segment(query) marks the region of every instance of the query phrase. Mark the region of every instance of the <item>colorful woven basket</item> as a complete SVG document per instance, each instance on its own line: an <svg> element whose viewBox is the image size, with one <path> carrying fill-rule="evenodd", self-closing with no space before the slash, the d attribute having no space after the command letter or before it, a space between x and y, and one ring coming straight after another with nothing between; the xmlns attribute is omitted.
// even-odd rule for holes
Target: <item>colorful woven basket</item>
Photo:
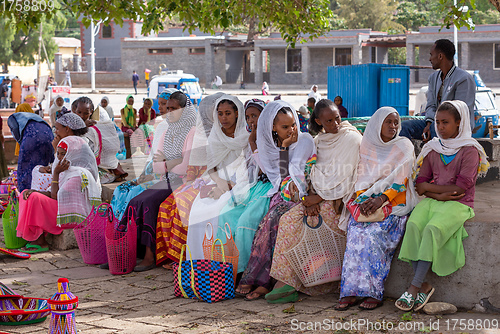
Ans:
<svg viewBox="0 0 500 334"><path fill-rule="evenodd" d="M46 320L46 318L50 313L50 309L47 303L47 299L43 299L26 297L22 297L18 298L4 298L0 299L0 325L24 325L42 322Z"/></svg>

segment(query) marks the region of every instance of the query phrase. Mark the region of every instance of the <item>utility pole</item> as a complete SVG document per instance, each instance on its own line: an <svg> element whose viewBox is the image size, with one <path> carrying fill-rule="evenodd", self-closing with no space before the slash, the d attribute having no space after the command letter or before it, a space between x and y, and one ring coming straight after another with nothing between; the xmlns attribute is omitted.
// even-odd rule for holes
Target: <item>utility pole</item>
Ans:
<svg viewBox="0 0 500 334"><path fill-rule="evenodd" d="M37 86L39 83L41 71L41 50L43 41L42 36L43 26L43 22L40 22L39 39L38 57L37 64Z"/></svg>
<svg viewBox="0 0 500 334"><path fill-rule="evenodd" d="M99 33L100 25L102 21L101 19L97 24L97 26L95 26L93 21L91 21L91 29L90 27L91 35L91 46L90 50L91 56L91 62L90 66L91 74L91 93L97 93L95 85L95 36Z"/></svg>
<svg viewBox="0 0 500 334"><path fill-rule="evenodd" d="M458 36L456 23L454 21L453 30L454 44L456 52L455 53L454 58L454 62L455 66L459 67L458 60ZM457 4L457 0L454 0L454 6L456 9ZM455 17L456 19L456 16Z"/></svg>

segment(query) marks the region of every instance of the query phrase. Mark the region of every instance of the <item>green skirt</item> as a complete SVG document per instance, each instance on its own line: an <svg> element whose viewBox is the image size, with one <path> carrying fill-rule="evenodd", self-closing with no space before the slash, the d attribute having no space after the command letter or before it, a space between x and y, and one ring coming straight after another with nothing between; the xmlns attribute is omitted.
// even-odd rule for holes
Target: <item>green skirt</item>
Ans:
<svg viewBox="0 0 500 334"><path fill-rule="evenodd" d="M464 222L475 216L472 208L456 201L438 201L430 198L426 198L417 205L409 217L399 256L399 259L405 261L425 261L432 262L432 271L440 276L447 276L459 269L465 265L465 255L462 241L469 236L464 227Z"/></svg>

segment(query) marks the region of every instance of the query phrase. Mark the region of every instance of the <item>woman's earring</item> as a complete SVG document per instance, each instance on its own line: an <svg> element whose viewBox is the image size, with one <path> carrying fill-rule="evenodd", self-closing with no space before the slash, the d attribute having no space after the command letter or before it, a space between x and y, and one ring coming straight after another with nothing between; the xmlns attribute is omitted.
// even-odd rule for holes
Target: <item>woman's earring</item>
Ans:
<svg viewBox="0 0 500 334"><path fill-rule="evenodd" d="M276 131L272 131L272 135L273 137L277 136L277 132Z"/></svg>

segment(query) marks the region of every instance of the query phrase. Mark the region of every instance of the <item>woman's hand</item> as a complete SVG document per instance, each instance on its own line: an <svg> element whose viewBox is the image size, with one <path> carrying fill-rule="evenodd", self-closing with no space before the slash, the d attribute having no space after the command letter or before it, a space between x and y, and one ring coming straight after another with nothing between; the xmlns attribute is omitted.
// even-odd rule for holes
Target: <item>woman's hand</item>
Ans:
<svg viewBox="0 0 500 334"><path fill-rule="evenodd" d="M28 199L30 195L34 192L36 192L36 190L30 189L23 191L23 199L26 200Z"/></svg>
<svg viewBox="0 0 500 334"><path fill-rule="evenodd" d="M39 172L42 173L51 173L52 171L51 166L49 165L47 166L43 166L39 168Z"/></svg>
<svg viewBox="0 0 500 334"><path fill-rule="evenodd" d="M151 181L155 178L154 177L153 175L147 175L141 174L139 178L137 179L136 184L140 184Z"/></svg>
<svg viewBox="0 0 500 334"><path fill-rule="evenodd" d="M95 125L97 122L96 121L91 119L87 119L85 122L86 126L89 127Z"/></svg>
<svg viewBox="0 0 500 334"><path fill-rule="evenodd" d="M218 199L226 192L224 191L218 187L216 187L209 191L208 196L210 198L214 199Z"/></svg>
<svg viewBox="0 0 500 334"><path fill-rule="evenodd" d="M415 187L417 192L420 196L423 196L425 192L429 191L427 189L428 182L423 182L421 183L417 183Z"/></svg>
<svg viewBox="0 0 500 334"><path fill-rule="evenodd" d="M309 195L307 196L303 196L302 198L302 202L305 207L308 207L313 206L322 202L324 200L318 195Z"/></svg>
<svg viewBox="0 0 500 334"><path fill-rule="evenodd" d="M465 196L465 193L459 194L455 191L451 191L453 192L447 192L438 194L434 193L434 199L441 201L446 201L459 200Z"/></svg>
<svg viewBox="0 0 500 334"><path fill-rule="evenodd" d="M256 143L257 133L256 134L257 128L256 124L253 124L253 122L250 126L251 131L249 137L249 144L251 145L255 143Z"/></svg>
<svg viewBox="0 0 500 334"><path fill-rule="evenodd" d="M162 151L158 151L154 154L153 158L153 162L159 163L158 162L166 161L166 158L163 152Z"/></svg>
<svg viewBox="0 0 500 334"><path fill-rule="evenodd" d="M283 147L288 147L294 143L297 142L298 138L298 129L299 128L295 127L292 133L288 138L284 139L281 145Z"/></svg>
<svg viewBox="0 0 500 334"><path fill-rule="evenodd" d="M315 204L311 206L305 208L306 216L316 216L320 214L320 206L319 204Z"/></svg>
<svg viewBox="0 0 500 334"><path fill-rule="evenodd" d="M388 199L386 195L382 195L377 197L368 199L359 206L360 207L360 211L364 216L368 216L372 214L382 206L385 202Z"/></svg>
<svg viewBox="0 0 500 334"><path fill-rule="evenodd" d="M57 165L55 166L54 170L54 174L58 175L63 172L67 170L70 166L70 162L68 160L64 159L60 161L59 161Z"/></svg>

